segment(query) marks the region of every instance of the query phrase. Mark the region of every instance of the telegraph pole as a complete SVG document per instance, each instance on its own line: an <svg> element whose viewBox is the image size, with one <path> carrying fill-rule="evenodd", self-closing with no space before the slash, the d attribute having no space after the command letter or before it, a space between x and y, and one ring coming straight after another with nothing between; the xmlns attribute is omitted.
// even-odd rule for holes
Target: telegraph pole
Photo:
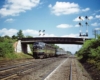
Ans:
<svg viewBox="0 0 100 80"><path fill-rule="evenodd" d="M95 28L95 31L94 29L93 33L95 36L95 40L97 38L98 32L99 30L100 32L100 28Z"/></svg>

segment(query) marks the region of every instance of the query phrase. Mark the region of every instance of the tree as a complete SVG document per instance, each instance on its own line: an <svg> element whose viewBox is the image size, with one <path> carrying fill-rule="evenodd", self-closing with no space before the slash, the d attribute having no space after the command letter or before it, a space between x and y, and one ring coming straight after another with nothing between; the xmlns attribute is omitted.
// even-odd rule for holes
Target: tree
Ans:
<svg viewBox="0 0 100 80"><path fill-rule="evenodd" d="M17 32L17 36L19 39L24 38L24 33L23 35L22 30L19 30L18 34Z"/></svg>
<svg viewBox="0 0 100 80"><path fill-rule="evenodd" d="M33 38L33 36L28 36L30 35L26 36L26 38Z"/></svg>
<svg viewBox="0 0 100 80"><path fill-rule="evenodd" d="M6 57L6 55L11 54L15 53L14 52L13 44L11 43L10 39L4 39L0 44L0 57ZM2 39L3 39L3 38L2 37Z"/></svg>
<svg viewBox="0 0 100 80"><path fill-rule="evenodd" d="M12 39L18 39L18 37L14 35L13 34Z"/></svg>
<svg viewBox="0 0 100 80"><path fill-rule="evenodd" d="M7 35L6 35L3 37L9 39L11 38Z"/></svg>

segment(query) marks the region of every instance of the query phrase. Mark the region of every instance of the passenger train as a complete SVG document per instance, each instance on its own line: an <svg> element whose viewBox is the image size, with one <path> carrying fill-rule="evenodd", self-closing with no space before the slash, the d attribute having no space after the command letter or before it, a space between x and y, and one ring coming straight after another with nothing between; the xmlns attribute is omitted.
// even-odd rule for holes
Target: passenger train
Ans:
<svg viewBox="0 0 100 80"><path fill-rule="evenodd" d="M35 42L33 45L33 57L37 59L38 58L44 58L58 56L63 54L67 54L66 53L65 51L61 49L57 49L54 47L50 45L43 42Z"/></svg>

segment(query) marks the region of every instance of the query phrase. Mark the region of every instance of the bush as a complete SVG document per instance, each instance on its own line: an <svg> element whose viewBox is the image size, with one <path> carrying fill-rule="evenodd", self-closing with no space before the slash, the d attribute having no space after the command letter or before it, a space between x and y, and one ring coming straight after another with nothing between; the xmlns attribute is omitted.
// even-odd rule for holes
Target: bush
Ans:
<svg viewBox="0 0 100 80"><path fill-rule="evenodd" d="M82 47L76 54L79 58L81 60L79 61L86 62L90 63L94 65L98 68L100 69L100 34L97 39L88 40L84 43Z"/></svg>
<svg viewBox="0 0 100 80"><path fill-rule="evenodd" d="M5 38L3 42L0 42L0 57L6 57L6 55L10 53L14 53L13 43L10 42L10 40L6 39Z"/></svg>

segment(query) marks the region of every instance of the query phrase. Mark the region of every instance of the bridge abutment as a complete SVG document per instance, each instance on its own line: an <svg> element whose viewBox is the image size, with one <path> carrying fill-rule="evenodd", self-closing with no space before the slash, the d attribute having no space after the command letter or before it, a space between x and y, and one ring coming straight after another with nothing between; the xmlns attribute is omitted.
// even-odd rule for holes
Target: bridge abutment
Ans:
<svg viewBox="0 0 100 80"><path fill-rule="evenodd" d="M27 53L31 53L32 52L30 48L29 44L27 44L21 43L21 40L18 40L14 46L16 54L17 53L22 53L20 52Z"/></svg>
<svg viewBox="0 0 100 80"><path fill-rule="evenodd" d="M24 53L28 53L27 48L27 44L21 44L23 54Z"/></svg>

